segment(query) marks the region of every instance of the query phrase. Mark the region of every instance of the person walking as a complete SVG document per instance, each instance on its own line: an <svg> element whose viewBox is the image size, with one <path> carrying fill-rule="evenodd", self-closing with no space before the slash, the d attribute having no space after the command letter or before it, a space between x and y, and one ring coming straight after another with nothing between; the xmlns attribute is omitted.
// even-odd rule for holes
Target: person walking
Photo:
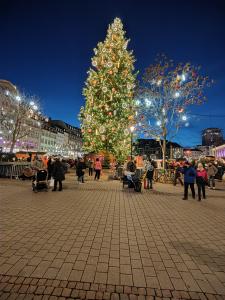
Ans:
<svg viewBox="0 0 225 300"><path fill-rule="evenodd" d="M76 173L78 177L78 183L84 183L84 174L85 174L84 170L86 169L86 165L83 158L80 158L78 161L76 168Z"/></svg>
<svg viewBox="0 0 225 300"><path fill-rule="evenodd" d="M201 192L204 200L205 198L206 200L205 187L206 183L207 185L208 177L207 172L203 166L202 163L199 163L198 165L196 177L196 181L198 189L198 201L201 201Z"/></svg>
<svg viewBox="0 0 225 300"><path fill-rule="evenodd" d="M95 179L99 180L100 178L101 171L102 169L102 165L99 159L100 158L96 158L95 167L94 165L95 171L95 176L94 180L97 180Z"/></svg>
<svg viewBox="0 0 225 300"><path fill-rule="evenodd" d="M208 179L209 177L208 182L209 188L215 190L215 175L217 174L218 170L212 163L209 163L208 166L207 175L208 173Z"/></svg>
<svg viewBox="0 0 225 300"><path fill-rule="evenodd" d="M53 165L52 176L54 179L54 188L51 190L56 192L58 183L59 183L59 187L58 191L62 191L62 181L65 180L65 171L63 165L60 160L61 159L57 158L54 163Z"/></svg>
<svg viewBox="0 0 225 300"><path fill-rule="evenodd" d="M89 176L92 176L93 175L94 161L91 159L89 159L88 162Z"/></svg>
<svg viewBox="0 0 225 300"><path fill-rule="evenodd" d="M184 175L184 195L183 200L188 200L188 189L189 185L192 193L192 198L195 199L195 192L194 185L196 178L196 171L193 165L188 162L187 162L183 168L182 172Z"/></svg>
<svg viewBox="0 0 225 300"><path fill-rule="evenodd" d="M181 177L182 171L182 169L179 163L178 163L175 169L174 180L174 185L175 187L177 183L177 179L183 187L183 185L184 185Z"/></svg>
<svg viewBox="0 0 225 300"><path fill-rule="evenodd" d="M152 184L153 182L154 170L154 166L151 160L147 162L146 167L146 173L147 185L147 189L151 189L153 188Z"/></svg>

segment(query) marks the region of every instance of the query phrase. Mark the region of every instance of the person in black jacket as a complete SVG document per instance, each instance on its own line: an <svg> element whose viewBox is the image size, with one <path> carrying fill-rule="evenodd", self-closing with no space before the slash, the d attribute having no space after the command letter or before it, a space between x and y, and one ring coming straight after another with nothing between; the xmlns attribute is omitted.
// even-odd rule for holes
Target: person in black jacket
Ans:
<svg viewBox="0 0 225 300"><path fill-rule="evenodd" d="M62 191L62 181L65 180L65 171L63 165L58 158L57 158L54 164L53 165L52 175L54 179L54 187L52 191L56 191L57 189L57 185L59 182L59 189L57 190Z"/></svg>
<svg viewBox="0 0 225 300"><path fill-rule="evenodd" d="M150 159L147 163L146 167L146 171L147 185L147 189L151 189L153 188L152 185L154 173L154 165L152 161Z"/></svg>
<svg viewBox="0 0 225 300"><path fill-rule="evenodd" d="M85 174L83 170L86 169L86 165L83 159L81 158L80 158L77 164L76 169L76 173L78 177L78 182L83 183L84 183L84 174Z"/></svg>
<svg viewBox="0 0 225 300"><path fill-rule="evenodd" d="M48 176L48 180L50 180L52 175L53 167L53 163L51 157L49 157L47 164Z"/></svg>

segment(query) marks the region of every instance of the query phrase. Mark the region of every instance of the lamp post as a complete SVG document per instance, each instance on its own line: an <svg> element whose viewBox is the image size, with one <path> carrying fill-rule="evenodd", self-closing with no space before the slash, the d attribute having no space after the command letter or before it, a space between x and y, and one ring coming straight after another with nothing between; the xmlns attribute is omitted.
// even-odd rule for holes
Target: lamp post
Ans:
<svg viewBox="0 0 225 300"><path fill-rule="evenodd" d="M132 155L133 153L132 154L133 150L132 152L133 148L133 132L135 128L136 127L132 126L130 127L131 137L131 162L132 160Z"/></svg>

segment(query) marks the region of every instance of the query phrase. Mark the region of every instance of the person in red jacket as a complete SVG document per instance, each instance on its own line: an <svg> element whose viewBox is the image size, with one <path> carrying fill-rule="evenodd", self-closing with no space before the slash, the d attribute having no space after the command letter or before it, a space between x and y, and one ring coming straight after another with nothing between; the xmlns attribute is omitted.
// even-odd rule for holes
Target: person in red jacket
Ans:
<svg viewBox="0 0 225 300"><path fill-rule="evenodd" d="M203 199L206 199L205 190L205 185L206 185L208 181L208 177L207 172L204 168L202 164L203 163L199 163L198 165L197 172L196 181L198 188L198 200L201 201L201 193L202 191Z"/></svg>
<svg viewBox="0 0 225 300"><path fill-rule="evenodd" d="M95 173L95 178L93 179L97 180L95 179L99 180L100 179L100 175L102 168L101 162L100 162L99 158L96 158L95 167L94 165Z"/></svg>

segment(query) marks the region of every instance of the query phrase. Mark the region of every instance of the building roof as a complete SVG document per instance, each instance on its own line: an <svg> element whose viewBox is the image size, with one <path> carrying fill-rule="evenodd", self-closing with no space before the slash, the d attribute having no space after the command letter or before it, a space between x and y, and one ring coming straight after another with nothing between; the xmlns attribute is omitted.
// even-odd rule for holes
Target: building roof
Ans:
<svg viewBox="0 0 225 300"><path fill-rule="evenodd" d="M17 89L15 85L14 85L9 81L5 80L1 80L0 78L0 86L2 89L10 91L12 93L17 93Z"/></svg>

